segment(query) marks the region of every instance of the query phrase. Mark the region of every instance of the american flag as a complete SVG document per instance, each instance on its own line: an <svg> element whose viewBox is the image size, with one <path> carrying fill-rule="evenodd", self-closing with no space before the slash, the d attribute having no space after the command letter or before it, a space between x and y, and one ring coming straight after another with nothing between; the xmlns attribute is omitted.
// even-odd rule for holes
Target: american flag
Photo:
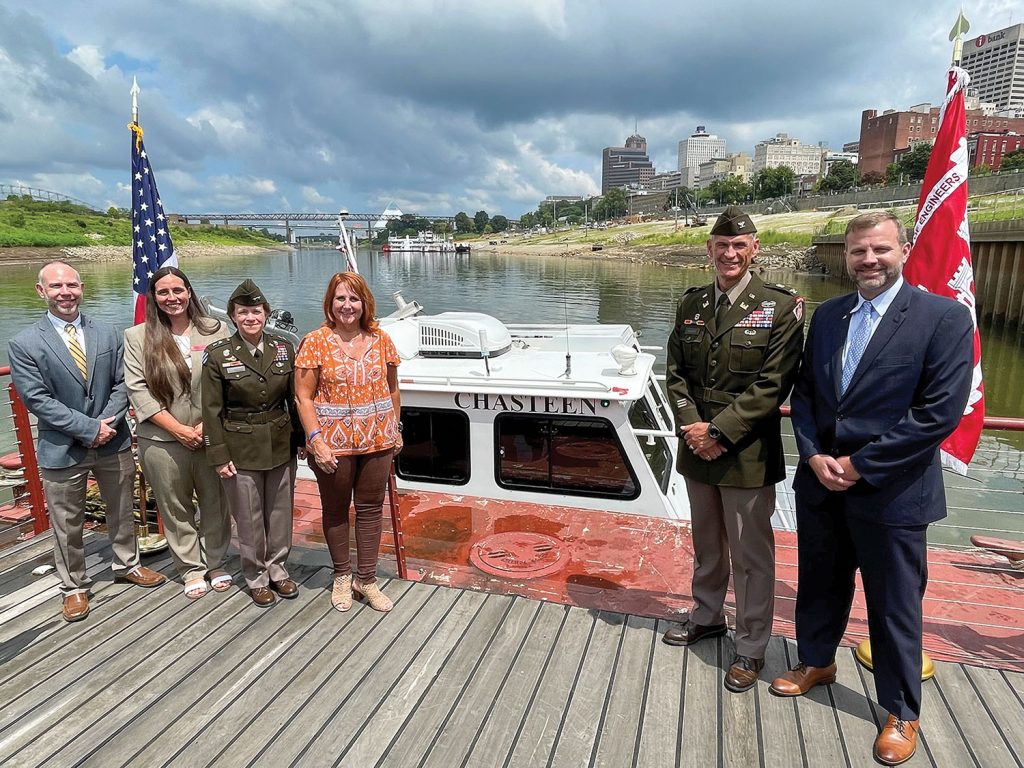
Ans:
<svg viewBox="0 0 1024 768"><path fill-rule="evenodd" d="M132 132L132 184L133 266L134 324L144 323L149 281L154 272L163 266L178 266L156 183L143 142L143 131L136 122L128 125Z"/></svg>
<svg viewBox="0 0 1024 768"><path fill-rule="evenodd" d="M939 128L922 184L911 256L904 269L904 276L911 284L954 299L968 308L976 321L973 345L974 365L970 397L959 426L941 446L942 465L965 475L979 441L984 419L984 393L981 362L981 345L976 316L974 276L971 258L967 208L968 156L964 91L970 80L968 72L954 65L948 72L946 97L940 113Z"/></svg>

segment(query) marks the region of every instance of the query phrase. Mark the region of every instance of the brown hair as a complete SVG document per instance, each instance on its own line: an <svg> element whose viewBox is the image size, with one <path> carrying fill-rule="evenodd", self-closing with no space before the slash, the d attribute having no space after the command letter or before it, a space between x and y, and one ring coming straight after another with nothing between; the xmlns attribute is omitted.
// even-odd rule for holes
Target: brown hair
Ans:
<svg viewBox="0 0 1024 768"><path fill-rule="evenodd" d="M333 301L339 286L343 285L358 296L363 306L363 311L359 321L361 329L367 332L373 332L377 330L378 325L375 315L375 300L364 278L356 272L339 272L331 277L323 301L323 308L325 319L324 325L333 328L337 321L333 313Z"/></svg>
<svg viewBox="0 0 1024 768"><path fill-rule="evenodd" d="M891 221L896 227L899 245L903 247L908 241L908 237L906 227L897 215L891 211L874 211L858 215L848 222L844 236L844 241L851 232L866 230Z"/></svg>
<svg viewBox="0 0 1024 768"><path fill-rule="evenodd" d="M155 297L157 282L170 274L180 278L189 292L189 301L186 309L190 322L201 335L211 335L219 329L220 323L205 312L197 299L187 276L178 267L163 267L155 272L150 278L146 308L143 365L145 381L151 393L164 408L169 409L177 392L189 390L191 383L191 374L172 335L168 318L157 305Z"/></svg>

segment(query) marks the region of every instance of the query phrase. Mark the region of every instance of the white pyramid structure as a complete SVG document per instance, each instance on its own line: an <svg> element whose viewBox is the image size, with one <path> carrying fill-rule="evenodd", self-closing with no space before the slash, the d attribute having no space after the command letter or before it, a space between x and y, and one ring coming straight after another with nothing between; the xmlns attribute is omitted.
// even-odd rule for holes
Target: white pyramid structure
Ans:
<svg viewBox="0 0 1024 768"><path fill-rule="evenodd" d="M387 223L390 218L402 216L403 212L396 206L394 201L391 201L386 207L381 216L374 225L374 229L378 231L386 228Z"/></svg>

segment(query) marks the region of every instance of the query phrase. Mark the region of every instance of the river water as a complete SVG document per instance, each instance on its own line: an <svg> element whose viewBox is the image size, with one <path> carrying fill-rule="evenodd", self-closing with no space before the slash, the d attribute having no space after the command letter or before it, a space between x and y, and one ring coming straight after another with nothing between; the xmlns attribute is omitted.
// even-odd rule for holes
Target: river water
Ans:
<svg viewBox="0 0 1024 768"><path fill-rule="evenodd" d="M431 313L456 310L478 311L492 314L507 322L584 322L627 323L641 331L644 345L663 346L671 329L676 301L689 286L709 283L711 274L703 269L666 267L614 259L598 260L482 253L464 256L359 252L358 264L377 298L379 316L394 310L391 294L400 289L407 301L416 300ZM182 265L198 294L216 298L223 307L232 289L247 276L253 279L269 297L273 307L289 309L303 334L322 322L321 298L329 278L342 264L336 251L325 249L304 249L296 251L268 252L259 256L192 258ZM1021 333L983 327L983 365L988 415L1024 417L1024 358ZM81 263L80 268L86 288L83 310L122 327L131 322L130 272L126 263ZM23 326L35 320L44 309L34 290L37 266L4 266L0 287L0 358L7 364L7 341ZM811 312L816 303L850 290L850 285L834 278L770 271L763 277L796 288L808 301ZM659 371L664 370L664 351L659 352Z"/></svg>
<svg viewBox="0 0 1024 768"><path fill-rule="evenodd" d="M514 323L602 322L627 323L641 331L643 344L663 347L674 319L675 304L687 287L710 283L710 272L701 269L665 267L613 259L599 260L479 253L470 256L363 253L358 254L359 267L374 292L381 317L394 309L391 293L401 290L407 301L417 300L429 313L458 310L485 312ZM969 532L980 531L1024 539L1024 505L1020 500L1024 485L1024 433L988 432L984 435L967 479L946 474L950 517L930 530L932 540L966 545ZM265 291L273 307L291 310L301 334L322 323L322 297L330 276L343 266L336 250L305 249L296 251L269 252L256 256L192 258L182 265L198 294L211 296L223 306L234 287L249 276ZM988 415L1024 417L1024 358L1021 332L983 327L983 361ZM126 263L84 263L79 266L85 283L84 311L121 327L131 323L130 270ZM40 317L44 306L33 290L38 266L5 266L0 281L0 358L7 363L7 342L16 331ZM764 279L794 287L807 298L810 311L822 300L852 290L849 284L830 277L768 272ZM0 453L9 452L14 444L6 404L0 411ZM657 369L663 373L665 354L661 349Z"/></svg>

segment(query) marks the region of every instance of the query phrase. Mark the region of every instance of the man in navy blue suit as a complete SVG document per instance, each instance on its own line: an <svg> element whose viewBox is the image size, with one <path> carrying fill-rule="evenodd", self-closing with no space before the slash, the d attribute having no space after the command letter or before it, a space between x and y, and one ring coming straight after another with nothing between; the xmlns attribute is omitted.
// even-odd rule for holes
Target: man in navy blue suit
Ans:
<svg viewBox="0 0 1024 768"><path fill-rule="evenodd" d="M791 400L793 425L800 458L794 481L798 523L799 569L796 622L799 665L773 682L770 690L779 696L800 696L816 685L835 681L835 654L850 615L856 569L860 568L865 591L877 698L890 715L874 744L875 759L892 766L907 761L916 749L921 697L922 602L927 580L927 525L946 516L939 446L957 426L967 404L973 364L973 320L968 310L953 300L928 293L906 283L900 274L911 250L904 227L891 212L874 212L851 219L846 230L846 265L858 292L824 302L812 318L800 371Z"/></svg>

